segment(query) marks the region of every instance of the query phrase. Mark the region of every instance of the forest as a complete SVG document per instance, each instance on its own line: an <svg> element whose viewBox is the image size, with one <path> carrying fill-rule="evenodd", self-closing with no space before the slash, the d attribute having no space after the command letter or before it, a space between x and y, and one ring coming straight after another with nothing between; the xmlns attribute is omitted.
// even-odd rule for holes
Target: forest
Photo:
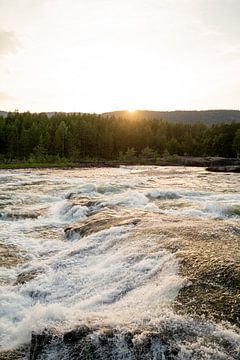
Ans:
<svg viewBox="0 0 240 360"><path fill-rule="evenodd" d="M48 163L63 161L81 162L83 160L115 160L130 161L134 159L149 158L156 158L169 155L203 156L240 157L240 123L225 123L210 125L202 123L175 123L157 119L145 119L137 118L129 119L91 114L57 113L50 117L45 113L32 113L28 112L22 113L17 111L9 113L7 117L0 117L0 163L8 163L20 161Z"/></svg>

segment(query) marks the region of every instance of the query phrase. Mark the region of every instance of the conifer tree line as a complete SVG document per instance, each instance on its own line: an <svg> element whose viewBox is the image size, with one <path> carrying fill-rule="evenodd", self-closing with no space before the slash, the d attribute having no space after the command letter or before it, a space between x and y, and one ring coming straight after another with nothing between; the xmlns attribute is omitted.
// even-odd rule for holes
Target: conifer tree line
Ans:
<svg viewBox="0 0 240 360"><path fill-rule="evenodd" d="M98 159L115 160L121 158L127 160L128 157L156 157L166 155L211 156L240 157L240 123L208 125L201 123L194 124L186 123L169 123L165 121L156 119L123 119L92 114L77 114L57 113L50 118L44 113L27 113L11 112L6 118L0 117L0 161L25 160L34 159L38 161L56 161L60 159L68 159L72 161L80 161L84 159Z"/></svg>

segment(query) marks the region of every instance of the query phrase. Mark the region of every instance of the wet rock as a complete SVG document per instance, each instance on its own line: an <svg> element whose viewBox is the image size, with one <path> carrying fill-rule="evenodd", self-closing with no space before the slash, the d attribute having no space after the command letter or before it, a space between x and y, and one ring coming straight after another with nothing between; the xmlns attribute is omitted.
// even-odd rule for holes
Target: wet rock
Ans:
<svg viewBox="0 0 240 360"><path fill-rule="evenodd" d="M202 218L191 220L187 217L180 222L176 222L173 216L164 215L161 222L157 222L158 214L154 223L152 213L150 218L142 219L140 224L136 229L136 237L143 236L149 237L152 236L159 238L159 247L174 252L179 261L179 275L186 279L174 303L174 309L181 314L187 314L205 317L205 321L209 320L218 322L223 321L227 321L234 325L240 326L240 245L239 228L235 220L229 219L223 221L219 219L214 220L214 226L212 220Z"/></svg>
<svg viewBox="0 0 240 360"><path fill-rule="evenodd" d="M36 272L38 271L32 270L30 271L26 271L19 274L18 274L16 282L15 281L14 285L20 285L25 284L25 283L30 281L36 277L38 273Z"/></svg>
<svg viewBox="0 0 240 360"><path fill-rule="evenodd" d="M104 230L108 229L114 226L124 226L134 224L132 225L137 225L141 220L137 218L121 217L110 215L102 212L96 214L92 216L88 219L74 223L71 227L68 227L64 230L66 238L69 239L77 235L79 235L82 237Z"/></svg>
<svg viewBox="0 0 240 360"><path fill-rule="evenodd" d="M23 212L19 210L15 210L10 212L4 211L0 213L0 220L1 218L4 220L16 220L31 219L35 219L39 217L41 213L39 212Z"/></svg>
<svg viewBox="0 0 240 360"><path fill-rule="evenodd" d="M0 244L0 267L4 267L9 268L13 267L19 264L23 263L28 259L25 257L23 257L24 254L22 250L13 245Z"/></svg>
<svg viewBox="0 0 240 360"><path fill-rule="evenodd" d="M1 352L0 350L0 360L19 360L28 359L29 357L29 348L28 346L15 350L3 351Z"/></svg>
<svg viewBox="0 0 240 360"><path fill-rule="evenodd" d="M199 316L203 318L219 321L227 321L233 324L239 324L240 317L239 319L240 308L239 303L240 299L239 296L237 297L230 293L224 293L220 290L210 285L205 285L200 283L193 286L185 287L179 292L178 298L181 302L175 306L175 309L179 311L182 314L187 313L192 315L190 316Z"/></svg>
<svg viewBox="0 0 240 360"><path fill-rule="evenodd" d="M46 330L41 333L42 334L33 333L32 335L30 349L30 359L33 360L38 359L39 354L41 353L43 349L46 345L50 344L53 338L53 335L51 334Z"/></svg>
<svg viewBox="0 0 240 360"><path fill-rule="evenodd" d="M33 333L32 336L30 351L30 360L42 360L46 359L49 353L52 353L60 359L70 360L85 359L95 359L94 354L94 349L89 334L93 333L88 327L84 326L60 335L52 333L46 330L39 334Z"/></svg>
<svg viewBox="0 0 240 360"><path fill-rule="evenodd" d="M83 326L80 327L74 330L67 332L63 335L63 339L64 343L73 343L82 339L82 338L87 336L90 332L90 331L89 327L83 325Z"/></svg>
<svg viewBox="0 0 240 360"><path fill-rule="evenodd" d="M200 157L184 156L172 155L174 156L169 156L163 157L157 161L157 164L163 166L179 166L177 165L184 166L197 166L201 167L216 166L225 166L236 165L240 165L240 163L239 159L234 158L212 157Z"/></svg>
<svg viewBox="0 0 240 360"><path fill-rule="evenodd" d="M216 321L220 321L224 320L236 325L240 326L240 261L239 257L240 245L240 240L238 232L234 234L230 237L224 225L219 220L216 225L215 233L213 234L211 228L211 222L205 221L200 221L198 227L192 226L191 234L182 227L178 229L182 233L183 239L179 242L180 246L180 250L177 255L180 261L180 274L187 278L188 282L180 291L177 298L175 309L183 313L195 314L199 316L204 316L209 319Z"/></svg>
<svg viewBox="0 0 240 360"><path fill-rule="evenodd" d="M229 172L240 173L240 165L233 165L229 166L211 166L206 168L207 171L214 172Z"/></svg>
<svg viewBox="0 0 240 360"><path fill-rule="evenodd" d="M75 329L62 335L55 335L45 331L41 334L33 334L31 343L30 360L38 360L49 359L48 355L51 354L64 360L99 360L112 359L151 360L156 359L160 360L167 359L178 359L179 348L165 341L164 334L153 332L144 332L137 333L129 331L122 331L110 328L100 329L93 329L83 326L83 327Z"/></svg>
<svg viewBox="0 0 240 360"><path fill-rule="evenodd" d="M198 323L193 321L188 323L182 322L177 323L172 328L166 322L161 328L149 330L143 328L133 330L129 330L109 328L101 329L91 329L86 326L84 332L78 329L74 329L67 333L70 338L66 340L66 334L56 334L45 331L41 334L33 334L30 356L30 360L48 360L52 359L71 360L105 360L109 359L118 360L156 360L203 359L210 359L214 360L223 359L238 359L239 352L230 340L218 338L213 334L209 333L211 326L199 334L196 330L196 326L202 328L203 324L199 318ZM213 347L209 344L214 341Z"/></svg>

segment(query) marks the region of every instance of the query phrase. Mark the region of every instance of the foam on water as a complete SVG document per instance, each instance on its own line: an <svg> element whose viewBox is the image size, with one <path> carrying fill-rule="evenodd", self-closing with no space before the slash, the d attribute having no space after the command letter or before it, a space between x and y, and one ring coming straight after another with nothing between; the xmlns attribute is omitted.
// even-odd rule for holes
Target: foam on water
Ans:
<svg viewBox="0 0 240 360"><path fill-rule="evenodd" d="M2 305L0 332L3 336L1 344L5 347L16 346L30 340L31 330L41 330L45 326L52 324L75 324L77 319L88 322L99 317L106 323L110 323L116 326L120 324L147 321L151 320L151 314L155 311L155 317L169 304L176 295L182 283L182 279L177 276L177 263L173 255L163 251L151 250L156 248L156 242L147 243L148 251L143 251L146 240L142 239L131 240L130 233L132 225L108 229L76 241L57 254L41 262L41 270L36 278L23 285L8 286L0 297ZM31 265L27 270L32 270ZM161 298L161 304L157 303Z"/></svg>
<svg viewBox="0 0 240 360"><path fill-rule="evenodd" d="M103 206L116 205L132 209L137 209L149 211L159 211L158 206L152 203L149 203L149 200L142 192L130 190L126 190L123 194L116 194L109 197L104 201L100 201Z"/></svg>
<svg viewBox="0 0 240 360"><path fill-rule="evenodd" d="M200 346L210 359L214 351L221 359L221 350L206 342L207 331L213 331L217 339L228 338L235 344L239 339L237 333L224 327L204 323L202 327L188 318L177 315L172 311L171 306L185 280L178 276L178 262L175 255L159 248L159 237L150 236L134 236L134 225L115 226L84 237L77 236L71 241L67 241L64 236L64 228L75 222L90 219L93 212L111 209L115 216L122 214L141 215L157 213L160 222L162 214L172 214L178 217L205 217L210 219L231 217L234 221L239 219L240 196L236 191L236 178L232 178L227 193L224 184L215 191L215 178L221 179L221 175L199 177L204 170L198 169L174 169L162 168L160 177L157 167L125 168L117 169L98 169L63 171L8 171L0 173L1 211L11 213L17 205L23 213L27 211L39 211L39 216L33 219L25 218L14 220L0 219L0 243L13 245L21 250L26 259L25 263L17 265L11 269L0 268L1 283L0 292L0 341L3 349L10 349L30 341L32 331L39 331L52 326L61 329L74 327L79 323L108 325L116 328L154 326L157 330L164 324L198 333L203 340L201 344L196 340L182 342L182 359L193 358L194 347ZM23 273L34 273L34 277L22 284L15 280ZM80 205L83 199L93 200L92 205ZM56 348L52 358L58 357ZM187 179L191 176L191 188Z"/></svg>
<svg viewBox="0 0 240 360"><path fill-rule="evenodd" d="M12 282L13 283L16 278L17 274L17 271L14 269L8 269L4 267L0 267L0 285L7 284Z"/></svg>
<svg viewBox="0 0 240 360"><path fill-rule="evenodd" d="M171 214L176 216L193 217L218 218L226 218L233 217L238 218L240 215L240 194L228 194L218 193L220 194L198 191L189 191L177 189L167 190L161 189L154 189L144 193L150 199L157 200L160 211L167 214ZM177 209L175 208L179 201L181 206ZM161 201L164 201L164 208L161 207ZM166 199L168 203L166 207ZM184 207L182 206L183 202L184 200Z"/></svg>
<svg viewBox="0 0 240 360"><path fill-rule="evenodd" d="M89 211L89 208L85 206L75 205L69 203L65 200L61 200L51 206L47 215L45 218L49 220L54 223L67 223L86 218L87 215ZM44 222L44 218L42 219Z"/></svg>

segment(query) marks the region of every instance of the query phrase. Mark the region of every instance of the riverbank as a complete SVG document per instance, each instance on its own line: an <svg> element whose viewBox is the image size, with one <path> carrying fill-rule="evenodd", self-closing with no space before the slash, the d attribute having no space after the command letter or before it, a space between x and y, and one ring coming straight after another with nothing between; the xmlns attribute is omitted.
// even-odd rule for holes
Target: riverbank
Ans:
<svg viewBox="0 0 240 360"><path fill-rule="evenodd" d="M231 166L240 166L240 159L233 158L213 157L198 157L180 156L174 155L158 158L151 158L147 159L141 158L136 158L123 161L117 160L83 160L79 162L65 162L49 163L27 162L18 162L16 161L7 163L0 163L0 169L29 169L33 168L37 169L41 168L64 169L82 168L99 167L112 167L127 166L131 165L135 166L142 165L165 166L185 166L208 167L213 168Z"/></svg>

